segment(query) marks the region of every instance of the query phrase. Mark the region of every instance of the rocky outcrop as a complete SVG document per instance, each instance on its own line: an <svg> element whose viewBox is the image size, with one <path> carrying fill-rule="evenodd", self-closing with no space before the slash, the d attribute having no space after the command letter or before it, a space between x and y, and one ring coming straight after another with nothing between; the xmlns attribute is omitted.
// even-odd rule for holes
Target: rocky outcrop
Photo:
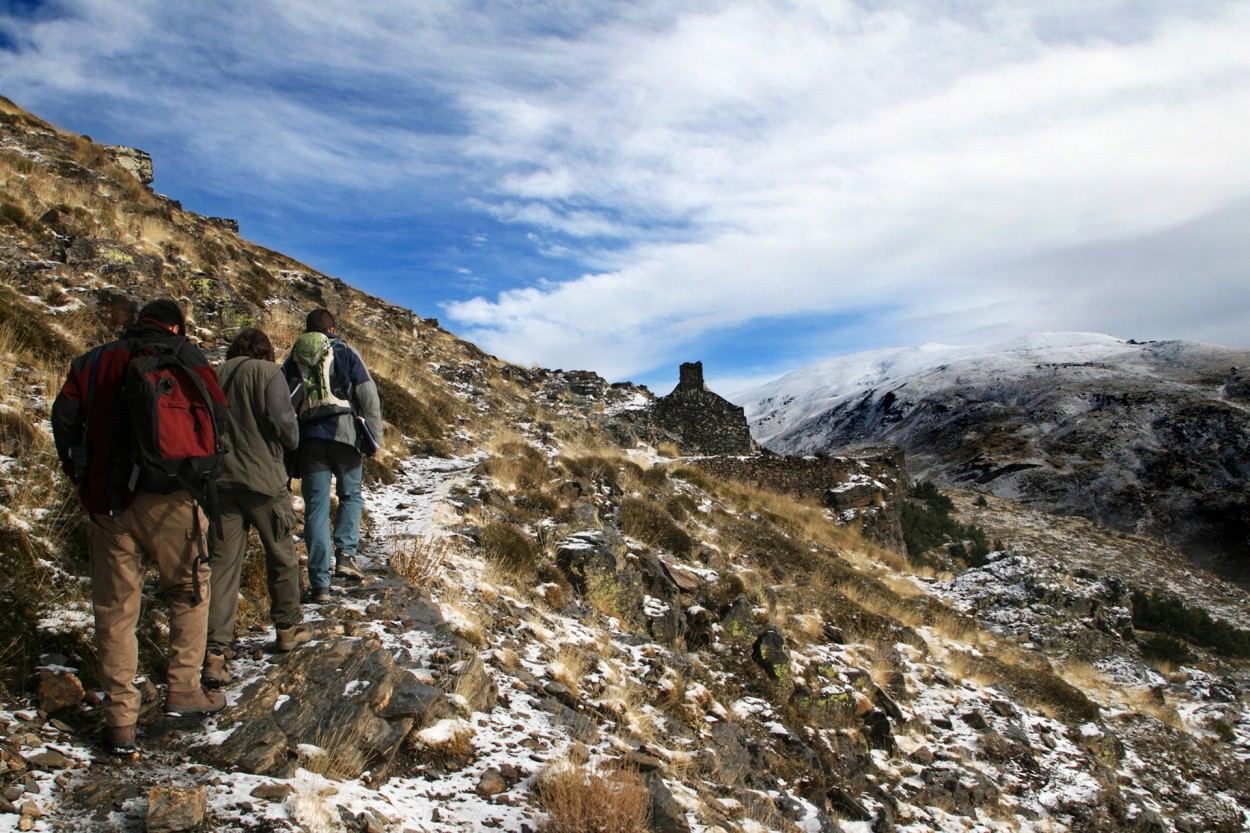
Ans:
<svg viewBox="0 0 1250 833"><path fill-rule="evenodd" d="M148 186L153 180L153 165L151 156L146 152L135 148L120 146L104 146L103 149L114 163L119 167L133 175L141 184Z"/></svg>

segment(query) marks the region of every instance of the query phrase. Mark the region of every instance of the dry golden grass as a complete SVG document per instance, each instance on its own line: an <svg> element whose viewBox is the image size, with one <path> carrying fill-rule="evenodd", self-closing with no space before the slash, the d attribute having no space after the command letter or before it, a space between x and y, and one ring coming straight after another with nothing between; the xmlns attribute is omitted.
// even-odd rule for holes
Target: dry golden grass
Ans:
<svg viewBox="0 0 1250 833"><path fill-rule="evenodd" d="M447 626L452 632L479 648L487 643L486 628L482 621L478 605L461 584L452 582L441 582L438 602Z"/></svg>
<svg viewBox="0 0 1250 833"><path fill-rule="evenodd" d="M360 746L352 742L350 734L353 730L349 727L325 727L308 745L304 746L299 757L300 766L310 772L335 780L345 780L358 778L367 767L367 756Z"/></svg>
<svg viewBox="0 0 1250 833"><path fill-rule="evenodd" d="M422 537L414 537L405 541L388 555L388 562L390 569L415 587L430 588L442 577L448 554L448 545L445 539Z"/></svg>
<svg viewBox="0 0 1250 833"><path fill-rule="evenodd" d="M477 654L471 654L456 679L451 693L467 702L473 710L482 710L488 708L493 699L495 688L485 664Z"/></svg>
<svg viewBox="0 0 1250 833"><path fill-rule="evenodd" d="M548 765L539 775L536 786L546 818L540 825L540 833L644 833L650 810L650 792L635 773L621 772L602 775L562 760Z"/></svg>
<svg viewBox="0 0 1250 833"><path fill-rule="evenodd" d="M581 682L586 673L595 667L596 661L592 653L583 647L565 642L560 644L547 668L548 673L552 679L564 685L576 696L581 696Z"/></svg>
<svg viewBox="0 0 1250 833"><path fill-rule="evenodd" d="M656 452L658 456L669 458L677 458L681 456L680 450L676 443L672 442L661 442L656 445Z"/></svg>
<svg viewBox="0 0 1250 833"><path fill-rule="evenodd" d="M654 708L650 704L647 690L638 683L622 675L617 681L609 685L598 700L598 704L611 709L616 716L623 730L647 747L654 748L662 745L663 733Z"/></svg>

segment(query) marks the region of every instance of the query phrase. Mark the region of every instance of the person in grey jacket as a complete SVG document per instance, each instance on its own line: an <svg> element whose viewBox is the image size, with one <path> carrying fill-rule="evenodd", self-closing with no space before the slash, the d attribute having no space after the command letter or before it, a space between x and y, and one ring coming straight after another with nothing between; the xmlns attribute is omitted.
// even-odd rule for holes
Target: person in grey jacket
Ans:
<svg viewBox="0 0 1250 833"><path fill-rule="evenodd" d="M239 333L228 349L226 361L217 372L229 404L227 435L229 446L218 481L221 522L219 531L209 537L213 562L213 589L208 620L208 644L202 676L205 685L220 686L229 683L242 570L246 558L248 526L256 529L264 549L271 617L276 629L276 649L287 652L311 640L311 630L304 624L300 599L299 564L292 535L296 524L283 454L298 447L298 426L284 375L274 360L275 354L269 338L260 329L246 328Z"/></svg>

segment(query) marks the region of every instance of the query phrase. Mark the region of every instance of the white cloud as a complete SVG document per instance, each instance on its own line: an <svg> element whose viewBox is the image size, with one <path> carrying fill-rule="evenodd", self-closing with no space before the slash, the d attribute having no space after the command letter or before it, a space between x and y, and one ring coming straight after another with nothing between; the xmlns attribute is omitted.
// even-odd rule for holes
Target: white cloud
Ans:
<svg viewBox="0 0 1250 833"><path fill-rule="evenodd" d="M610 375L649 365L704 328L723 327L759 316L897 306L902 312L887 325L931 339L992 329L1053 328L1095 316L1082 303L1134 297L1136 277L1105 261L1100 271L1057 275L1043 288L1012 280L1007 264L1100 241L1132 240L1189 223L1250 192L1250 167L1243 164L1250 128L1250 13L1234 6L1209 19L1164 16L1135 38L1043 41L1020 16L1004 13L980 26L892 13L870 14L851 6L742 4L708 16L691 15L661 34L617 52L619 63L570 90L532 92L525 103L544 112L541 130L511 132L499 122L498 154L552 164L531 173L529 183L558 170L560 198L546 201L545 225L574 233L592 204L652 217L694 220L693 242L640 244L628 251L629 266L555 287L450 306L450 317L471 326L468 335L498 353L550 364L570 355L570 345ZM1219 305L1248 300L1244 283L1193 287L1179 277L1147 303L1167 307L1172 294L1209 290ZM1065 280L1086 285L1064 298L1051 295ZM560 214L561 199L581 199L580 211ZM534 190L518 187L509 198L543 200ZM1245 329L1242 320L1220 331L1226 339Z"/></svg>
<svg viewBox="0 0 1250 833"><path fill-rule="evenodd" d="M357 6L292 0L176 5L147 0L80 0L59 20L28 25L21 34L35 48L0 55L0 71L19 102L39 112L41 101L70 99L161 131L220 179L220 190L332 200L397 215L411 199L444 200L531 232L531 254L578 266L585 275L448 304L444 318L487 349L516 362L588 367L617 379L661 363L701 336L750 321L822 312L869 321L880 343L956 342L1047 329L1083 328L1248 343L1250 290L1238 235L1223 230L1250 200L1250 49L1250 9L1216 0L1056 0L1039 10L1005 0L975 5L837 0L703 0L693 3L494 2L386 0Z"/></svg>

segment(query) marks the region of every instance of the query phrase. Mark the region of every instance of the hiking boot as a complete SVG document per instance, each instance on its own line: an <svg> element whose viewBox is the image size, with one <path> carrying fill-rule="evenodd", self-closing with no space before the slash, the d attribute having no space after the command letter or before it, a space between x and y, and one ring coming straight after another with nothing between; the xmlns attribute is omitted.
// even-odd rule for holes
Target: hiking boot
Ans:
<svg viewBox="0 0 1250 833"><path fill-rule="evenodd" d="M223 653L209 650L206 654L202 672L202 684L209 688L218 688L228 685L233 679L229 667L229 661Z"/></svg>
<svg viewBox="0 0 1250 833"><path fill-rule="evenodd" d="M202 687L189 692L180 692L168 691L166 698L166 712L179 715L205 715L220 712L225 706L225 699L223 695L217 692Z"/></svg>
<svg viewBox="0 0 1250 833"><path fill-rule="evenodd" d="M127 726L106 727L105 738L105 746L108 753L115 756L137 758L139 754L136 741L136 726L132 724Z"/></svg>
<svg viewBox="0 0 1250 833"><path fill-rule="evenodd" d="M308 601L315 604L328 603L331 599L330 587L314 587L309 590Z"/></svg>
<svg viewBox="0 0 1250 833"><path fill-rule="evenodd" d="M308 642L312 639L312 631L307 625L301 622L285 628L276 628L276 649L280 652L289 652Z"/></svg>
<svg viewBox="0 0 1250 833"><path fill-rule="evenodd" d="M363 578L363 573L357 565L353 556L348 555L338 552L335 559L335 569L334 574L338 577Z"/></svg>

